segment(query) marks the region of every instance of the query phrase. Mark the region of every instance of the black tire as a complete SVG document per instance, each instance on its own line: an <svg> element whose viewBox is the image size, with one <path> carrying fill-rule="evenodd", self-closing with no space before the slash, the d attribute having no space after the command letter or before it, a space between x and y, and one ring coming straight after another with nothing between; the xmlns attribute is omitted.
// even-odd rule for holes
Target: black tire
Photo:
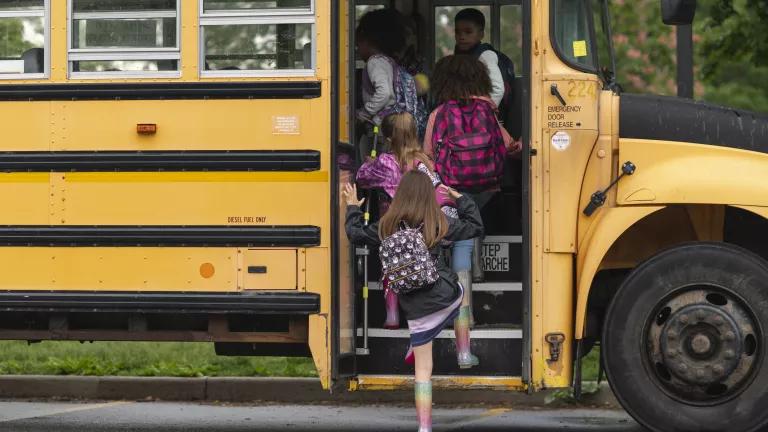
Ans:
<svg viewBox="0 0 768 432"><path fill-rule="evenodd" d="M640 424L656 432L752 432L768 425L768 369L765 364L765 353L768 343L768 275L768 263L745 249L722 243L690 243L661 252L636 268L626 279L616 293L608 310L602 337L602 354L609 382L619 402Z"/></svg>

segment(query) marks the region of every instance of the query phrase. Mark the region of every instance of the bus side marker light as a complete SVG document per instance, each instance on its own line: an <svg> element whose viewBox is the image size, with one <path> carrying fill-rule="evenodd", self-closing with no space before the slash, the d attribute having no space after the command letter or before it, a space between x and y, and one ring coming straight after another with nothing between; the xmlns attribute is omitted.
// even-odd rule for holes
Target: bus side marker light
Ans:
<svg viewBox="0 0 768 432"><path fill-rule="evenodd" d="M157 133L157 124L137 124L137 134L142 135L153 135Z"/></svg>

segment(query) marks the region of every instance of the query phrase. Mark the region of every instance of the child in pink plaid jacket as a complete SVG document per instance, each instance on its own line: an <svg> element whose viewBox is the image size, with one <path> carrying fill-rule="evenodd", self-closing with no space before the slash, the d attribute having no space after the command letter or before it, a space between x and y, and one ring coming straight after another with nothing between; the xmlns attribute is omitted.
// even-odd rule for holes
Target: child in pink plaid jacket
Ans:
<svg viewBox="0 0 768 432"><path fill-rule="evenodd" d="M442 58L436 65L433 78L433 93L439 105L430 117L425 137L424 150L429 157L441 163L437 167L444 175L446 183L473 199L481 210L500 189L506 152L515 150L513 141L504 128L500 126L496 114L497 106L489 97L492 87L487 68L472 55L453 55ZM458 274L460 282L464 288L464 303L471 310L471 288L473 280L479 282L483 280L480 252L481 238L453 242L452 248L452 269ZM459 139L471 139L483 139L484 146L476 144L451 155L450 143L457 143ZM452 165L451 157L463 159L459 163ZM474 321L470 314L470 324ZM471 273L478 275L473 278Z"/></svg>

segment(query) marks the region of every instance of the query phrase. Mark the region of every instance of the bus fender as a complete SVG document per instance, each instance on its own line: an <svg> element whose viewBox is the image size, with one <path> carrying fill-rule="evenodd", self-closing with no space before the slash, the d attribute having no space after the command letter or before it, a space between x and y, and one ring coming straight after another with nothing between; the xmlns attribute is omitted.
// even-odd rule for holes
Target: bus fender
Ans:
<svg viewBox="0 0 768 432"><path fill-rule="evenodd" d="M601 263L612 245L624 232L637 222L653 213L662 210L666 206L629 206L621 207L606 208L597 212L594 216L597 220L593 222L580 245L577 257L577 294L575 332L575 339L582 339L584 334L586 317L587 303L593 279L599 269Z"/></svg>

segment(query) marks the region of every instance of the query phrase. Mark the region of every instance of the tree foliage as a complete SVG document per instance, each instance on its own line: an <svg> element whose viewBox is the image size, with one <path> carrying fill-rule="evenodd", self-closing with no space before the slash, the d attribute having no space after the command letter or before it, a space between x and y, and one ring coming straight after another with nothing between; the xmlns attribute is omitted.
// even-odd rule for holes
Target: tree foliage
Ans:
<svg viewBox="0 0 768 432"><path fill-rule="evenodd" d="M729 66L729 61L740 61L756 66L768 66L768 33L765 28L768 23L768 3L764 0L707 0L701 2L697 27L703 36L701 41L702 73L703 77L713 77Z"/></svg>
<svg viewBox="0 0 768 432"><path fill-rule="evenodd" d="M674 29L663 24L658 0L614 0L611 4L611 12L614 48L617 56L617 76L624 89L630 92L672 95L676 93L676 58Z"/></svg>
<svg viewBox="0 0 768 432"><path fill-rule="evenodd" d="M764 0L699 0L699 7L694 25L695 69L696 79L695 98L729 106L761 112L768 112L768 33L764 28L768 20L768 2ZM619 81L627 91L633 92L676 95L676 28L662 24L659 0L612 0L611 11Z"/></svg>
<svg viewBox="0 0 768 432"><path fill-rule="evenodd" d="M29 41L24 39L24 34L23 21L19 19L5 19L0 21L0 58L19 58L22 52L35 46Z"/></svg>
<svg viewBox="0 0 768 432"><path fill-rule="evenodd" d="M697 32L700 36L698 43L696 60L699 66L699 78L704 85L701 96L706 100L760 112L768 112L768 34L765 30L765 26L768 21L768 3L764 0L701 0L695 26Z"/></svg>

